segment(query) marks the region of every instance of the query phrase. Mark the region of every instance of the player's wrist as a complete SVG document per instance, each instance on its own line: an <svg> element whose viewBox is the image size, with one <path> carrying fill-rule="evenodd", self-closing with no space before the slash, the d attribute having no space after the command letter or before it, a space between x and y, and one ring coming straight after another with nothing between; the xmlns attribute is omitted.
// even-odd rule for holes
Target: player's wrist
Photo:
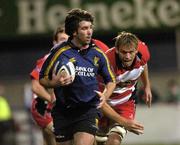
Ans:
<svg viewBox="0 0 180 145"><path fill-rule="evenodd" d="M60 86L61 86L59 82L55 80L50 80L52 81L49 81L48 85L50 88L54 88Z"/></svg>
<svg viewBox="0 0 180 145"><path fill-rule="evenodd" d="M47 101L50 103L54 103L55 101L56 100L54 95L49 95Z"/></svg>

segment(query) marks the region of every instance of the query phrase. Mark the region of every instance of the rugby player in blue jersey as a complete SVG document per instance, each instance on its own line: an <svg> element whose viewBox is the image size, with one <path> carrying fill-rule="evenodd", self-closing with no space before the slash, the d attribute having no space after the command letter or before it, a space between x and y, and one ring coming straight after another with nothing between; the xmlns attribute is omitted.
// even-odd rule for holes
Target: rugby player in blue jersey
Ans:
<svg viewBox="0 0 180 145"><path fill-rule="evenodd" d="M65 22L65 30L69 37L68 41L56 46L52 51L44 63L41 70L40 75L40 82L43 86L47 87L54 88L54 92L56 96L56 103L52 113L54 125L56 139L57 145L93 145L94 139L97 129L97 121L101 114L99 108L103 105L106 100L112 93L115 87L115 77L111 69L107 58L100 48L99 48L92 42L93 26L94 17L88 12L80 9L72 9L66 17ZM66 76L56 75L54 72L54 67L58 61L63 64L68 61L73 62L75 66L76 72L75 80L72 82L71 76ZM97 75L102 75L105 85L106 91L102 93L100 91L100 98L97 94L98 86Z"/></svg>

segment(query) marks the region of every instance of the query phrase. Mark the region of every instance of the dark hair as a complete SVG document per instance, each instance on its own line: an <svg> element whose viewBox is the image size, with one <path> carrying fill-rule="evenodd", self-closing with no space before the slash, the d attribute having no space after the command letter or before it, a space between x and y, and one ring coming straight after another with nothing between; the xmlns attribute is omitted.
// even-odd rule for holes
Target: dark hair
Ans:
<svg viewBox="0 0 180 145"><path fill-rule="evenodd" d="M65 30L66 34L67 34L71 37L72 37L74 32L77 31L78 27L79 27L79 23L84 20L85 21L90 21L93 25L94 19L94 17L88 12L84 10L78 8L74 8L76 9L73 9L69 11L67 17L66 15L65 24Z"/></svg>
<svg viewBox="0 0 180 145"><path fill-rule="evenodd" d="M64 26L58 26L54 33L53 37L53 41L57 41L58 37L58 34L61 33L65 33L65 29Z"/></svg>
<svg viewBox="0 0 180 145"><path fill-rule="evenodd" d="M122 31L124 32L119 33L119 35L114 39L116 39L115 43L115 47L118 48L125 45L130 47L131 45L135 45L134 46L137 50L138 44L138 37L137 39L136 35L133 34L128 32Z"/></svg>

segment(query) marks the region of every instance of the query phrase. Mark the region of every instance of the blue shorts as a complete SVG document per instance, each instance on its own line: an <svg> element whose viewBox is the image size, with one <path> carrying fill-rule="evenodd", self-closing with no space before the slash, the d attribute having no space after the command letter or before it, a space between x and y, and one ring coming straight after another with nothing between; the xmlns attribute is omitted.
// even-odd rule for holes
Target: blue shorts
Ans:
<svg viewBox="0 0 180 145"><path fill-rule="evenodd" d="M62 142L66 141L71 140L73 139L73 135L78 132L85 132L94 135L96 134L98 127L98 120L100 115L100 111L94 107L91 107L87 108L77 108L71 111L67 111L66 113L61 112L60 110L52 113L53 117L54 127L54 133L56 137L56 141L58 142Z"/></svg>

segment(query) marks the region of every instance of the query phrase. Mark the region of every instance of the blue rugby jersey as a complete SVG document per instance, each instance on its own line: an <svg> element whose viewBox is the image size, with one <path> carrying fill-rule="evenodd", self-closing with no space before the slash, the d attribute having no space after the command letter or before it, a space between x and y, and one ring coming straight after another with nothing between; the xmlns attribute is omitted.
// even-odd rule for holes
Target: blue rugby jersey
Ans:
<svg viewBox="0 0 180 145"><path fill-rule="evenodd" d="M72 104L76 106L84 104L85 105L91 105L96 106L99 102L99 97L97 97L97 95L94 91L94 90L98 90L97 74L99 74L103 77L104 81L105 84L109 82L115 82L115 77L113 73L110 68L110 66L108 60L106 56L103 52L102 50L92 43L90 44L89 48L82 50L80 50L76 47L69 41L67 41L53 49L43 65L40 74L40 78L46 78L51 79L52 77L52 71L57 61L61 62L69 60L70 61L74 63L76 71L76 74L75 79L71 85L54 88L54 90L57 100L56 99L56 104L58 103L71 106Z"/></svg>

